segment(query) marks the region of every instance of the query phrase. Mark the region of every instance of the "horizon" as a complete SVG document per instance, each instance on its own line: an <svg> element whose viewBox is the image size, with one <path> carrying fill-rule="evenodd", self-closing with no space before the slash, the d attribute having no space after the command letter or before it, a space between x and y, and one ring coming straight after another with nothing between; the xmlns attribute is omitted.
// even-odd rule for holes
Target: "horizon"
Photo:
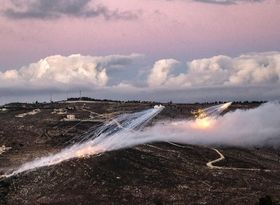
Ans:
<svg viewBox="0 0 280 205"><path fill-rule="evenodd" d="M102 98L161 101L190 102L248 100L262 100L271 101L280 99L280 16L279 12L280 6L278 0L254 0L250 1L236 0L189 0L185 1L177 0L170 1L162 0L121 0L117 3L109 0L89 0L77 1L55 0L47 2L43 0L19 1L5 0L0 7L0 21L1 29L0 36L2 48L0 52L0 103L15 99L31 101L33 98L46 99L51 93L59 99L67 94L82 90L90 97Z"/></svg>
<svg viewBox="0 0 280 205"><path fill-rule="evenodd" d="M261 104L271 102L275 102L280 103L280 101L267 101L255 100L247 101L249 100L237 101L214 101L194 102L181 102L165 101L155 101L135 100L132 99L128 100L109 99L105 98L104 99L98 98L92 98L84 96L80 97L71 97L58 99L56 100L51 98L47 100L43 99L39 102L37 98L32 101L9 101L8 103L0 104L0 107L4 107L10 104L38 104L46 104L57 103L70 102L68 103L75 102L111 102L132 103L137 103L164 104L206 104L204 105L221 104L227 103L229 102L233 104L256 104L254 103Z"/></svg>

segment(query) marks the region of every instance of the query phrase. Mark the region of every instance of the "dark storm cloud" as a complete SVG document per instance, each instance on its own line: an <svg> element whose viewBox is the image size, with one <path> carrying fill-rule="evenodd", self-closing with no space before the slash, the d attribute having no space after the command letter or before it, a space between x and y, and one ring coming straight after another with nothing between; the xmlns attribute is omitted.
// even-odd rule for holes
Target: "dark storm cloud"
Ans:
<svg viewBox="0 0 280 205"><path fill-rule="evenodd" d="M110 9L103 5L97 4L93 6L90 5L93 0L10 0L12 6L6 9L1 13L5 16L12 19L41 19L43 20L56 19L60 18L64 16L84 18L90 18L102 16L107 20L114 19L133 19L137 18L137 14L129 11L110 10Z"/></svg>

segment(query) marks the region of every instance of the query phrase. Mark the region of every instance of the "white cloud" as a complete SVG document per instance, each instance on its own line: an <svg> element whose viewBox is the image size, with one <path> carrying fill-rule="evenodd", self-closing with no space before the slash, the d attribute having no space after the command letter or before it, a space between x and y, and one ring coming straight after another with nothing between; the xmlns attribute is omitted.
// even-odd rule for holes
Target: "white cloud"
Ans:
<svg viewBox="0 0 280 205"><path fill-rule="evenodd" d="M279 83L280 75L280 52L275 52L273 53L259 53L248 55L243 55L238 58L232 59L233 66L231 75L226 83L230 85L241 84L270 84Z"/></svg>
<svg viewBox="0 0 280 205"><path fill-rule="evenodd" d="M124 56L120 55L102 56L96 57L79 55L79 54L67 56L67 57L58 55L50 56L35 63L23 67L18 70L8 70L4 72L0 72L0 85L14 85L19 84L22 86L29 86L33 89L40 88L54 88L75 87L75 85L93 87L106 87L109 77L107 73L107 69L111 69L115 67L127 66L132 61L141 55L135 54Z"/></svg>
<svg viewBox="0 0 280 205"><path fill-rule="evenodd" d="M198 59L187 62L182 69L182 63L174 59L163 59L155 62L153 66L149 65L142 55L137 54L125 55L95 56L72 55L64 57L59 55L51 56L16 70L11 69L0 73L0 101L7 102L6 98L9 96L30 95L49 95L51 93L65 94L64 91L75 92L79 89L82 89L85 96L100 98L116 99L123 100L130 99L158 101L191 102L203 101L252 100L277 100L280 96L280 52L266 52L264 53L252 53L234 57L220 55L209 58ZM137 76L137 69L134 67L142 68L146 70L147 66L151 69L141 78L132 76Z"/></svg>
<svg viewBox="0 0 280 205"><path fill-rule="evenodd" d="M157 87L161 85L166 83L166 82L171 76L169 75L173 68L173 67L179 62L173 59L163 59L158 61L154 64L154 65L149 76L148 77L148 85L151 87Z"/></svg>
<svg viewBox="0 0 280 205"><path fill-rule="evenodd" d="M16 80L18 78L18 74L17 70L9 70L3 73L0 72L0 79L3 80Z"/></svg>
<svg viewBox="0 0 280 205"><path fill-rule="evenodd" d="M222 87L225 86L249 86L272 85L279 84L280 80L280 52L266 52L264 53L255 53L243 55L234 58L227 56L215 56L210 58L198 59L188 62L187 65L186 72L175 75L170 72L174 66L174 63L162 63L166 60L161 60L155 63L148 78L147 82L150 87L175 88L197 87L218 86ZM165 61L169 62L169 59Z"/></svg>

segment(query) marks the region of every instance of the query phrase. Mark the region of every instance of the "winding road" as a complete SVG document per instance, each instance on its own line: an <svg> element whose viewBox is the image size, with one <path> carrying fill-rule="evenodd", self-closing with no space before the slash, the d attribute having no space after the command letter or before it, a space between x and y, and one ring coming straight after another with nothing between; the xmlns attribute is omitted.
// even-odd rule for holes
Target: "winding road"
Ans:
<svg viewBox="0 0 280 205"><path fill-rule="evenodd" d="M246 171L258 171L271 172L272 170L267 169L251 168L247 168L231 167L227 167L212 165L214 164L225 159L225 156L218 150L214 148L210 148L214 151L219 155L219 158L216 159L208 162L206 164L207 167L211 169L229 170Z"/></svg>

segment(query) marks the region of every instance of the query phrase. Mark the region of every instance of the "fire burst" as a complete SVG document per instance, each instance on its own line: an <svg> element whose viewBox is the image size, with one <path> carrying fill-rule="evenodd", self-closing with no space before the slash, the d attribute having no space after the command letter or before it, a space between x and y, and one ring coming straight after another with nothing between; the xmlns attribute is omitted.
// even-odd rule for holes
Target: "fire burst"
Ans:
<svg viewBox="0 0 280 205"><path fill-rule="evenodd" d="M164 109L165 106L157 105L153 108L149 109L139 112L129 114L125 114L121 115L110 121L105 123L103 126L82 136L84 138L75 144L60 151L59 153L40 158L30 162L28 162L20 166L18 169L10 171L4 175L0 176L0 178L5 177L10 177L17 174L38 168L48 166L55 165L67 160L75 158L79 158L86 157L99 154L105 152L128 147L132 144L126 142L134 130L139 130L144 126ZM140 139L130 139L136 142Z"/></svg>
<svg viewBox="0 0 280 205"><path fill-rule="evenodd" d="M207 118L201 118L201 119L199 118L195 120L195 124L194 128L205 129L206 129L212 126L214 122L213 121L211 118L205 117Z"/></svg>
<svg viewBox="0 0 280 205"><path fill-rule="evenodd" d="M206 129L212 127L215 123L215 118L216 118L229 107L232 103L233 102L229 102L221 105L213 106L208 108L202 109L196 111L192 113L195 114L196 119L194 125L191 127L198 129Z"/></svg>
<svg viewBox="0 0 280 205"><path fill-rule="evenodd" d="M163 110L165 106L155 106L154 108L145 110L144 111L128 114L124 114L117 117L111 121L107 122L101 127L91 131L82 136L82 140L73 145L62 150L59 153L40 158L30 162L25 163L16 170L12 170L0 177L8 177L41 167L49 166L58 164L64 161L76 158L88 157L88 156L100 154L104 152L121 149L149 142L160 141L161 137L157 138L156 132L151 135L140 134L142 132L135 132L135 130L141 130L146 124ZM213 127L217 117L232 104L230 103L225 103L225 104L214 106L197 111L198 115L191 128L198 129L208 129Z"/></svg>

